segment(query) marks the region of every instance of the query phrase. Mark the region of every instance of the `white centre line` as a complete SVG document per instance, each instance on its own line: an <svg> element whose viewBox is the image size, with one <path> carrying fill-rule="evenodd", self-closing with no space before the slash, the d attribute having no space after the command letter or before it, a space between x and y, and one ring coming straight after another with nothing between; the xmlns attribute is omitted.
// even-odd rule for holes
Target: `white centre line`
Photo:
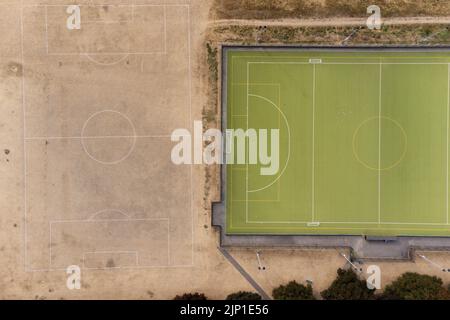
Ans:
<svg viewBox="0 0 450 320"><path fill-rule="evenodd" d="M313 76L312 109L312 222L315 222L315 106L316 74L316 66L317 65L313 64Z"/></svg>
<svg viewBox="0 0 450 320"><path fill-rule="evenodd" d="M249 185L248 180L248 164L249 148L247 148L246 153L246 194L245 192L246 199L245 204L246 202L246 223L250 222L249 221L249 216L248 209L249 205L248 196ZM246 121L246 130L248 130L249 126L249 64L247 61L247 73L246 86L247 86L246 90L247 94L246 95L246 112L247 116Z"/></svg>
<svg viewBox="0 0 450 320"><path fill-rule="evenodd" d="M378 222L380 225L381 221L381 114L382 114L381 110L382 100L381 102L382 92L382 64L380 61L379 66L379 112L378 117L379 121L378 126L379 126L378 131L379 129L378 154Z"/></svg>

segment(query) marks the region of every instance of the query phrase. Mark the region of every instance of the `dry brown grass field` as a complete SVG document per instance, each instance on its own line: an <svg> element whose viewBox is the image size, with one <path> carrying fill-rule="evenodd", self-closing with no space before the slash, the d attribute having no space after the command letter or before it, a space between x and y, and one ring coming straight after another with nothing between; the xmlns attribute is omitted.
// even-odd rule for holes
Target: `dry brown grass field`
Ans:
<svg viewBox="0 0 450 320"><path fill-rule="evenodd" d="M217 19L266 19L289 18L318 18L341 17L362 17L366 16L366 9L369 5L376 4L382 9L383 16L387 17L428 16L443 16L450 15L450 4L448 1L434 0L382 0L378 1L360 0L215 0L214 7L214 14Z"/></svg>

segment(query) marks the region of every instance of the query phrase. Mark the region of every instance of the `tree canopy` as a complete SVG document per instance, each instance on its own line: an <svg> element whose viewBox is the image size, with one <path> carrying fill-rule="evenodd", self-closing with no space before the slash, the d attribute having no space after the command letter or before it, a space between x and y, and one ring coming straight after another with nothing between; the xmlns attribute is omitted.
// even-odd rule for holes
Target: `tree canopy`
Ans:
<svg viewBox="0 0 450 320"><path fill-rule="evenodd" d="M261 300L261 296L259 294L252 292L243 291L239 291L228 295L226 298L226 300Z"/></svg>
<svg viewBox="0 0 450 320"><path fill-rule="evenodd" d="M292 281L285 285L281 285L273 290L273 294L274 299L279 300L315 300L312 287L310 284L306 285L300 284L295 281Z"/></svg>
<svg viewBox="0 0 450 320"><path fill-rule="evenodd" d="M436 300L449 299L450 295L447 289L443 285L442 280L436 276L424 275L416 273L408 272L402 275L386 287L380 299L405 300Z"/></svg>
<svg viewBox="0 0 450 320"><path fill-rule="evenodd" d="M329 288L321 292L322 297L327 300L366 300L374 298L374 289L369 289L365 280L361 280L355 272L351 269L346 270L342 269L338 269L337 273L337 277L332 283Z"/></svg>

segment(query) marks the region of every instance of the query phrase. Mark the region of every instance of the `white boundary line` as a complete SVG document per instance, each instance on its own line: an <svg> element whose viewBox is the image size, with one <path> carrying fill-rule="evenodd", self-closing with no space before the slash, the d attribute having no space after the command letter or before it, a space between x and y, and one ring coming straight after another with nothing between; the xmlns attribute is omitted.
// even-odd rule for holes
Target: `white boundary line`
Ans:
<svg viewBox="0 0 450 320"><path fill-rule="evenodd" d="M189 115L191 127L191 133L194 129L192 109L192 76L191 53L191 21L190 4L184 6L187 8L188 22L187 34L188 46L188 71L189 77L188 81L189 85ZM194 201L193 180L193 164L190 167L190 187L191 195L190 199L191 203L191 244L192 242L191 251L191 257L192 261L190 267L193 267L195 263L194 255L195 233Z"/></svg>
<svg viewBox="0 0 450 320"><path fill-rule="evenodd" d="M172 136L170 135L117 135L107 135L105 136L48 136L50 137L43 136L29 137L25 137L25 140L55 140L70 139L74 140L79 139L111 139L132 138L169 138Z"/></svg>
<svg viewBox="0 0 450 320"><path fill-rule="evenodd" d="M117 267L107 268L103 268L99 267L95 268L90 268L82 269L87 270L98 270L102 271L119 270L136 270L157 269L164 269L162 270L169 269L191 268L193 267L190 265L155 265L153 266L136 266L138 267L132 266ZM38 272L55 272L60 271L64 272L68 269L64 268L55 268L49 269L41 268L37 268L35 269L29 269L26 271L31 273Z"/></svg>
<svg viewBox="0 0 450 320"><path fill-rule="evenodd" d="M171 264L170 253L170 219L167 219L167 265L169 265Z"/></svg>
<svg viewBox="0 0 450 320"><path fill-rule="evenodd" d="M110 7L150 7L155 6L159 7L163 6L172 7L190 7L190 4L185 3L185 4L181 3L177 4L178 3L167 3L161 2L163 3L145 4L120 4L108 3L86 4L77 4L81 7L101 7L105 6ZM41 7L45 6L50 7L66 7L72 5L74 5L74 3L68 3L64 4L23 4L23 7ZM0 5L8 5L6 4L0 3Z"/></svg>
<svg viewBox="0 0 450 320"><path fill-rule="evenodd" d="M442 226L447 226L447 224L445 223L418 223L410 222L412 223L396 222L382 222L380 223L376 221L369 222L343 221L328 221L322 222L321 220L320 225L325 224L346 224L377 225L419 225ZM251 223L258 224L304 224L306 225L311 223L311 221L268 221L270 222L262 221L251 221ZM314 228L309 226L308 226L308 228Z"/></svg>
<svg viewBox="0 0 450 320"><path fill-rule="evenodd" d="M24 157L23 170L24 205L24 263L24 267L26 271L28 268L28 227L27 222L28 208L27 197L28 199L27 190L27 153L25 139L27 135L26 126L26 117L25 78L24 40L24 25L23 21L24 17L23 0L21 0L21 15L20 19L21 23L21 52L22 74L22 106L23 118L23 153Z"/></svg>
<svg viewBox="0 0 450 320"><path fill-rule="evenodd" d="M415 63L403 62L405 63L399 62L322 62L321 65L380 65L378 64L387 65L448 65L448 62L443 62ZM308 65L312 63L306 62L297 62L277 61L253 61L252 64L303 64Z"/></svg>
<svg viewBox="0 0 450 320"><path fill-rule="evenodd" d="M114 222L133 222L156 221L165 221L168 226L170 222L170 218L140 218L136 219L132 218L120 219L114 218L116 219L97 219L93 220L89 219L77 220L50 220L49 223L50 236L49 249L49 266L48 271L54 270L53 265L52 257L53 253L52 249L53 245L53 234L52 232L53 228L53 224L60 224L83 223L91 223ZM168 251L168 262L167 266L169 266L170 256L170 241L167 241ZM99 251L93 251L90 253L97 252L117 252L112 250L106 251L101 250ZM147 266L139 266L142 267L156 267L152 265ZM107 268L98 268L107 270L112 268L105 267ZM168 231L168 235L170 238L170 234ZM136 268L131 266L128 268ZM110 211L116 211L115 209ZM91 269L90 267L86 269ZM84 265L84 259L83 262ZM120 268L121 267L115 267Z"/></svg>
<svg viewBox="0 0 450 320"><path fill-rule="evenodd" d="M448 80L447 89L448 89L447 96L447 108L446 121L447 125L446 138L446 143L447 147L446 154L446 220L447 226L449 223L449 120L450 98L450 62L447 66L447 76Z"/></svg>
<svg viewBox="0 0 450 320"><path fill-rule="evenodd" d="M322 62L322 64L337 65L345 64L352 65L379 65L380 74L379 79L379 155L379 178L378 186L379 190L378 192L379 196L378 213L378 222L320 222L320 224L366 224L389 225L423 225L444 226L449 225L448 202L448 191L447 194L447 221L445 224L439 223L408 223L386 222L381 222L381 186L380 182L381 178L381 168L380 166L381 154L381 87L382 65L447 65L448 71L448 104L447 111L450 107L450 63L390 63L386 62L368 63L330 63ZM310 221L248 221L248 198L246 201L246 223L265 224L307 224L312 222ZM247 111L248 109L248 68L249 64L294 64L309 65L312 63L306 62L273 61L253 61L251 62L247 62ZM447 173L447 189L448 187L448 182L449 178ZM448 159L448 142L447 144L447 157ZM248 115L247 117L247 128L248 126ZM449 118L447 115L447 122L449 122ZM447 131L449 130L449 126L447 124ZM312 65L315 69L315 64ZM448 134L447 135L447 139L449 139ZM449 165L447 160L447 167ZM247 190L245 194L248 194ZM247 176L248 174L248 168L247 171Z"/></svg>
<svg viewBox="0 0 450 320"><path fill-rule="evenodd" d="M71 52L65 53L64 52L58 53L48 53L49 56L109 56L128 55L126 56L133 55L146 55L161 54L165 54L163 51L159 52L137 52L139 51L131 52L124 51L118 52L120 51L116 52L90 52L70 53Z"/></svg>
<svg viewBox="0 0 450 320"><path fill-rule="evenodd" d="M163 24L164 32L164 36L163 34L164 40L164 54L168 55L167 54L167 8L165 5L163 10L164 18L164 26ZM134 9L134 4L133 6L133 11ZM134 15L133 18L134 20Z"/></svg>
<svg viewBox="0 0 450 320"><path fill-rule="evenodd" d="M60 137L56 136L50 137L27 137L26 120L25 74L24 41L24 7L39 7L68 6L71 4L63 5L24 5L23 0L21 0L20 22L21 24L21 60L23 68L22 85L22 102L23 124L23 152L24 156L23 171L24 182L23 186L24 196L24 214L23 218L24 226L24 268L26 272L42 272L65 271L65 268L32 268L29 266L28 251L28 222L27 167L27 152L26 141L33 140L85 139L94 138L101 138L103 137L80 137L82 136ZM193 166L190 166L190 197L191 219L191 264L186 264L180 265L170 264L170 253L168 259L169 266L151 266L123 267L119 269L148 269L159 268L163 269L170 268L190 268L194 267L194 253L195 237L193 175ZM193 122L192 109L192 76L191 53L191 27L190 4L170 4L148 5L137 5L133 4L132 7L162 6L166 9L168 7L175 7L186 8L187 12L187 33L188 51L187 55L189 92L189 115L191 126ZM138 135L130 137L135 138L169 138L171 135ZM104 136L103 138L131 138L127 136ZM169 226L168 239L168 251L170 251L170 228ZM106 268L89 268L89 270L103 270ZM130 54L138 55L146 53L127 53ZM66 222L63 220L53 220L59 222ZM50 247L50 260L51 258L51 245ZM74 56L79 54L69 54ZM109 4L100 4L104 6ZM119 220L124 222L124 219Z"/></svg>
<svg viewBox="0 0 450 320"><path fill-rule="evenodd" d="M49 55L49 49L48 32L48 8L49 7L45 6L45 38L46 54Z"/></svg>

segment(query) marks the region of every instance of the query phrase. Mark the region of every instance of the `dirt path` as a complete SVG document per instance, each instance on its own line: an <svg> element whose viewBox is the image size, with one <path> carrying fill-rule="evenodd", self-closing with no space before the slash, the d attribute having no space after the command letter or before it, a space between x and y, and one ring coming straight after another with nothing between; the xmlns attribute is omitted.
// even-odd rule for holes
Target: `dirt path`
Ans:
<svg viewBox="0 0 450 320"><path fill-rule="evenodd" d="M338 18L316 19L280 19L258 20L251 19L247 20L243 19L217 20L212 21L208 24L216 26L228 26L232 25L243 26L262 26L260 25L269 26L313 27L328 26L356 26L365 25L367 18ZM382 20L384 25L391 25L436 24L450 24L450 17L403 17L401 18L386 18Z"/></svg>

